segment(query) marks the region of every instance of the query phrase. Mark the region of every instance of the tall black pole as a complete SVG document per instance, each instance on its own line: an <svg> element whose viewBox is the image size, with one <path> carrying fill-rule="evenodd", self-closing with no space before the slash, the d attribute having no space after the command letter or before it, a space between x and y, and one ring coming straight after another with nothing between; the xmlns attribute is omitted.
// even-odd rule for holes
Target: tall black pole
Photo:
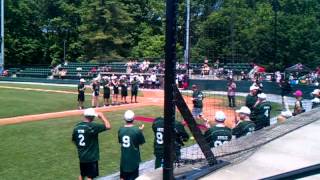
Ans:
<svg viewBox="0 0 320 180"><path fill-rule="evenodd" d="M279 4L278 0L273 0L272 4L274 13L274 56L273 65L273 69L275 69L275 63L278 62L278 55L277 57L278 49L278 37L277 30L278 26L277 28L278 22L278 13L280 4Z"/></svg>
<svg viewBox="0 0 320 180"><path fill-rule="evenodd" d="M165 55L165 84L164 117L165 122L164 127L164 159L163 176L163 180L173 180L174 178L173 174L174 150L175 133L174 132L175 109L174 96L175 98L174 92L176 73L176 52L177 18L176 20L177 12L177 0L166 0L166 32Z"/></svg>

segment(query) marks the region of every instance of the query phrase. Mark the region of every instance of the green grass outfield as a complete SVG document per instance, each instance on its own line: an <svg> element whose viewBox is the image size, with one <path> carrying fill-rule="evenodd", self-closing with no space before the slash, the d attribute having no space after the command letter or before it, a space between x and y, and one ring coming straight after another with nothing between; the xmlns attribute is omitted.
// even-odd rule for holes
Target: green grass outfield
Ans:
<svg viewBox="0 0 320 180"><path fill-rule="evenodd" d="M79 173L77 152L75 147L71 141L71 136L74 125L81 120L81 116L68 118L54 119L36 122L31 122L13 125L0 126L0 134L1 140L0 145L1 149L0 154L0 175L1 179L39 179L43 180L50 179L64 179L68 180L72 179L76 179ZM100 135L100 175L106 175L119 170L120 151L120 147L117 141L117 132L119 128L124 122L122 119L124 111L114 111L116 112L106 113L107 118L111 121L112 126L112 130L105 132ZM153 136L151 124L145 123L145 127L144 132L146 140L146 144L141 149L143 161L152 159L153 145ZM151 106L149 107L139 108L134 110L136 114L148 117L153 117L160 116L163 112L160 107ZM139 121L137 124L141 124Z"/></svg>

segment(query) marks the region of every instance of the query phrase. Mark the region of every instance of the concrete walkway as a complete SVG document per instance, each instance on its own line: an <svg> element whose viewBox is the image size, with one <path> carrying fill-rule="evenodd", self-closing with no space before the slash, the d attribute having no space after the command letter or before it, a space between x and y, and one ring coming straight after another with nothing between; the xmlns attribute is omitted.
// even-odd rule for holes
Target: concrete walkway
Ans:
<svg viewBox="0 0 320 180"><path fill-rule="evenodd" d="M228 166L205 177L201 180L209 180L213 179L226 180L244 180L259 179L279 174L319 163L320 159L319 153L320 145L318 138L320 135L320 121L315 122L284 136L263 146L259 149L251 156L246 160L240 163ZM310 179L320 179L320 175L307 178Z"/></svg>

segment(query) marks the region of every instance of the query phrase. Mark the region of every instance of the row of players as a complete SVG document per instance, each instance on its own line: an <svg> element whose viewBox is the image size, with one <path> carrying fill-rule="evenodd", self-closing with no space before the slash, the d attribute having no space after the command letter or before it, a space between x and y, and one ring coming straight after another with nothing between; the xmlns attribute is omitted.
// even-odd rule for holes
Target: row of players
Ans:
<svg viewBox="0 0 320 180"><path fill-rule="evenodd" d="M129 103L127 102L128 90L128 85L125 79L110 79L106 76L103 76L102 81L98 78L93 79L92 84L91 82L90 86L92 93L92 99L91 103L92 107L99 107L99 103L100 87L101 85L103 88L103 92L104 106L115 105L119 105L122 101L122 103ZM78 106L79 110L84 108L85 94L86 89L85 82L87 82L83 79L80 79L80 81L78 85ZM136 104L137 102L137 98L139 86L139 82L137 80L135 76L131 82L131 103L135 102ZM121 95L121 102L119 101L118 102L119 94ZM113 94L111 91L111 89L113 89ZM111 99L111 94L112 94L112 98Z"/></svg>
<svg viewBox="0 0 320 180"><path fill-rule="evenodd" d="M84 111L84 116L83 121L77 124L73 130L72 139L78 150L78 154L80 162L80 174L79 179L81 180L86 177L89 179L93 179L99 175L98 168L99 153L98 134L111 128L111 124L102 113L96 113L92 107ZM139 165L141 161L140 152L140 146L146 142L143 134L144 124L139 127L134 124L135 115L133 111L127 110L124 115L125 125L118 130L118 141L121 147L120 174L120 178L124 180L137 178L139 175ZM225 126L224 122L226 118L225 114L221 111L216 112L215 117L215 123L203 134L211 147L216 147L223 144L232 139L232 136L236 138L250 134L255 130L255 124L251 122L249 117L250 113L250 109L246 107L240 107L242 108L236 111L239 115L239 117L236 121L236 127L231 130ZM152 127L154 134L154 142L155 168L163 167L164 151L164 120L161 116L154 120ZM175 152L173 155L176 161L179 161L181 155L180 151L185 142L190 139L188 134L185 129L186 122L182 122L175 120L174 126L176 135L175 144ZM100 118L104 124L95 123L93 122L95 117Z"/></svg>

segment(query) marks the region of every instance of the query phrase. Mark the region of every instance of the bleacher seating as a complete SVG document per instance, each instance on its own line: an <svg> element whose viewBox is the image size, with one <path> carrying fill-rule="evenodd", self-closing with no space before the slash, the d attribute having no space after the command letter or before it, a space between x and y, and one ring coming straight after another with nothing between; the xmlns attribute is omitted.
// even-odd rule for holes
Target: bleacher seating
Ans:
<svg viewBox="0 0 320 180"><path fill-rule="evenodd" d="M247 73L252 69L252 65L248 63L228 63L226 64L222 67L226 70L231 70L235 73L240 73L242 71L246 73Z"/></svg>
<svg viewBox="0 0 320 180"><path fill-rule="evenodd" d="M49 68L39 68L33 67L35 68L27 68L23 70L21 70L17 72L16 73L17 77L25 77L42 78L47 78L51 73L51 69Z"/></svg>

